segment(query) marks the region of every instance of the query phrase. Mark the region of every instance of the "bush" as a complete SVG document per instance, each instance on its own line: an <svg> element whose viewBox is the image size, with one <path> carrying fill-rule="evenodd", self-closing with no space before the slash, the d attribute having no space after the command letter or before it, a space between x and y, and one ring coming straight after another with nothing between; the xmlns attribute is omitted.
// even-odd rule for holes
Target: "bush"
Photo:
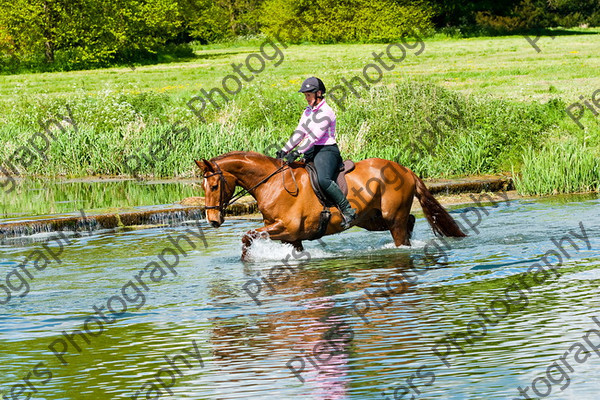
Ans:
<svg viewBox="0 0 600 400"><path fill-rule="evenodd" d="M116 62L130 63L153 55L180 32L181 22L177 4L171 0L150 0L142 2L135 0L107 0L100 2L89 0L75 0L67 8L61 1L51 0L42 2L23 0L16 0L16 4L0 0L0 47L10 44L14 60L4 58L8 63L3 65L2 70L10 72L16 68L35 71L46 71L67 70L107 66Z"/></svg>
<svg viewBox="0 0 600 400"><path fill-rule="evenodd" d="M377 1L373 0L345 1L322 0L297 2L290 0L266 0L263 5L260 21L263 27L263 31L269 36L274 36L286 41L295 42L309 41L323 43L358 41L367 42L382 42L396 40L415 29L422 31L429 31L432 26L430 19L432 13L423 3L415 2L405 5L401 5L397 2L390 0Z"/></svg>
<svg viewBox="0 0 600 400"><path fill-rule="evenodd" d="M552 1L534 0L523 0L512 8L504 10L504 14L496 14L489 11L479 11L475 13L475 23L489 34L521 33L551 27L559 26L568 28L585 24L597 24L597 16L600 11L600 3L589 0L580 1L570 0L556 0Z"/></svg>

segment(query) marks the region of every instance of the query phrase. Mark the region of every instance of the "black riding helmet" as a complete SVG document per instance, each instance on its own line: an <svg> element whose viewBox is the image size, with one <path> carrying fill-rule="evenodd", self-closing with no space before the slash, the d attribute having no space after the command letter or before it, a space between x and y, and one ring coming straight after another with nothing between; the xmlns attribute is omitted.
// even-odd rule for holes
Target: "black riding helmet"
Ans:
<svg viewBox="0 0 600 400"><path fill-rule="evenodd" d="M309 77L311 78L308 78L303 82L301 87L299 91L301 93L309 92L313 92L315 93L319 91L323 94L325 94L326 90L325 86L322 80L318 78L314 77Z"/></svg>

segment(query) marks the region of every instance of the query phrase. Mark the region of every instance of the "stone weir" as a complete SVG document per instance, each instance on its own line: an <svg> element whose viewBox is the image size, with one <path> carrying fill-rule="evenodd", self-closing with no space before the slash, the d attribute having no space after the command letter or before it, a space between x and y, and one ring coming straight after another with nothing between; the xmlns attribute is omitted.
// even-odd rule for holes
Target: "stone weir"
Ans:
<svg viewBox="0 0 600 400"><path fill-rule="evenodd" d="M64 231L85 234L106 230L125 229L140 226L173 226L180 225L187 221L205 218L205 210L203 198L187 198L179 204L91 211L87 213L75 213L59 214L3 219L0 223L0 243L12 242L16 239L26 241L46 240L47 236L53 232ZM238 202L229 206L225 214L230 216L257 213L256 202L251 198L243 198Z"/></svg>
<svg viewBox="0 0 600 400"><path fill-rule="evenodd" d="M17 240L28 241L44 240L51 232L65 231L84 234L90 234L96 231L123 229L132 229L137 226L173 226L180 225L187 221L205 218L204 197L191 197L183 200L177 204L91 211L86 214L80 213L59 214L5 219L0 221L0 244ZM512 189L512 181L510 177L488 176L481 176L468 178L445 180L426 181L426 185L432 193L441 194L468 192L476 193L484 191L489 192ZM228 207L226 215L231 216L251 214L258 212L256 201L249 195Z"/></svg>
<svg viewBox="0 0 600 400"><path fill-rule="evenodd" d="M433 194L446 194L469 193L492 192L513 190L514 188L512 177L508 176L488 175L478 175L480 176L448 179L424 180L429 191Z"/></svg>

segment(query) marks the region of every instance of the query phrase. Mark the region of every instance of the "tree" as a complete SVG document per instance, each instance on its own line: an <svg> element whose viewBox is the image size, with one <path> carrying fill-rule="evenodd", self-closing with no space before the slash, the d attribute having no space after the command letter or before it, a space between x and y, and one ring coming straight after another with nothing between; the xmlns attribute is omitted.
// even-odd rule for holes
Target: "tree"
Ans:
<svg viewBox="0 0 600 400"><path fill-rule="evenodd" d="M391 0L302 0L298 1L290 0L266 0L263 4L260 21L266 34L279 37L283 40L300 41L307 40L319 42L356 41L388 41L397 39L413 29L422 30L427 30L431 28L431 12L425 4L417 1L404 4Z"/></svg>
<svg viewBox="0 0 600 400"><path fill-rule="evenodd" d="M228 37L232 37L234 33L230 30L229 19L226 11L213 0L179 0L180 13L183 17L184 27L190 37L205 43L211 42Z"/></svg>
<svg viewBox="0 0 600 400"><path fill-rule="evenodd" d="M541 28L557 26L573 26L586 23L593 25L600 23L600 1L596 0L507 0L503 1L489 0L477 0L473 1L465 0L448 1L444 0L428 0L435 13L433 20L437 27L444 27L449 26L470 28L481 27L504 32L536 28Z"/></svg>
<svg viewBox="0 0 600 400"><path fill-rule="evenodd" d="M258 19L262 0L178 0L185 24L186 28L189 32L190 37L203 42L209 42L226 38L230 38L242 35L255 34L260 32L260 25Z"/></svg>
<svg viewBox="0 0 600 400"><path fill-rule="evenodd" d="M43 55L47 64L56 62L56 52L60 51L63 68L76 68L97 65L106 65L116 60L134 61L136 57L153 53L180 32L182 20L177 3L173 0L34 0L0 0L0 24L12 41L15 56L21 60L34 60Z"/></svg>
<svg viewBox="0 0 600 400"><path fill-rule="evenodd" d="M46 62L50 63L54 62L54 55L61 28L61 24L65 16L64 11L64 4L59 0L0 0L0 26L3 26L6 33L12 40L14 55L22 57L38 54L44 54Z"/></svg>

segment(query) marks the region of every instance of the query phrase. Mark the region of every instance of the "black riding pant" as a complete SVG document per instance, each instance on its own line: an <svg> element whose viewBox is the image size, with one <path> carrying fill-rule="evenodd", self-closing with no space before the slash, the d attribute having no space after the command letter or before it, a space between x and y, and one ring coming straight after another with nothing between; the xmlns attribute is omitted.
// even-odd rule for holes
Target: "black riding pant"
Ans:
<svg viewBox="0 0 600 400"><path fill-rule="evenodd" d="M309 161L313 160L317 173L319 186L324 190L328 188L342 165L342 159L337 144L331 145L316 145L304 155L308 162Z"/></svg>

